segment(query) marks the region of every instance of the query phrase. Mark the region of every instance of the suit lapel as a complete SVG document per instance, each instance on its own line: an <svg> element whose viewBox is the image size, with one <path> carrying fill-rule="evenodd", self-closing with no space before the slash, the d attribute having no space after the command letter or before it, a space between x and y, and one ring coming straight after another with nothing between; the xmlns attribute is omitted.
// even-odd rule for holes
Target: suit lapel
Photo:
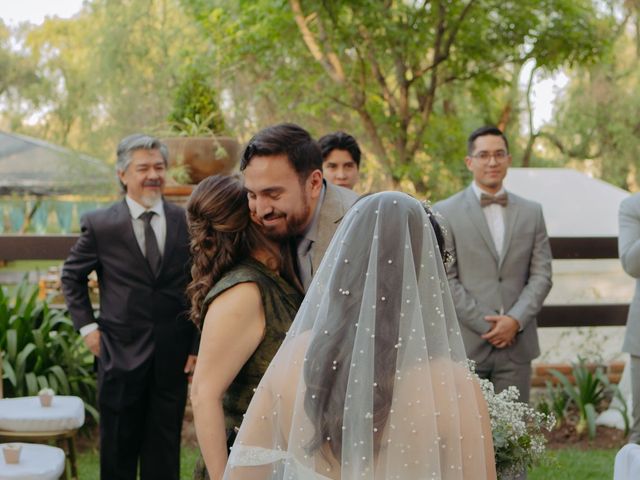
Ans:
<svg viewBox="0 0 640 480"><path fill-rule="evenodd" d="M166 223L166 231L164 251L162 255L162 262L160 270L161 273L166 263L164 258L170 258L170 256L177 243L177 237L178 231L177 224L179 220L178 215L182 215L185 213L180 209L176 209L166 201L163 200Z"/></svg>
<svg viewBox="0 0 640 480"><path fill-rule="evenodd" d="M338 223L343 217L345 212L340 202L337 194L329 183L326 183L326 188L324 200L321 206L317 226L318 238L312 250L312 262L313 274L317 271L324 252L326 251L336 229L326 227Z"/></svg>
<svg viewBox="0 0 640 480"><path fill-rule="evenodd" d="M516 222L519 211L519 203L517 197L508 193L509 197L507 206L505 207L504 218L505 230L503 246L503 253L501 256L499 264L499 268L501 267L508 252L512 237L513 236L514 226Z"/></svg>
<svg viewBox="0 0 640 480"><path fill-rule="evenodd" d="M497 263L499 263L500 259L497 251L484 214L478 200L472 187L470 185L465 192L465 200L467 207L465 210L471 221L478 231L492 255Z"/></svg>

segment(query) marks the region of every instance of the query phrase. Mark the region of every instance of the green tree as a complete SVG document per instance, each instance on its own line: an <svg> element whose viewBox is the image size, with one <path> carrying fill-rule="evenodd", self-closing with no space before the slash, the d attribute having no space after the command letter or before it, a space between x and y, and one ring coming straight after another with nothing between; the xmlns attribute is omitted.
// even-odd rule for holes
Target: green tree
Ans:
<svg viewBox="0 0 640 480"><path fill-rule="evenodd" d="M182 132L195 130L194 134L207 134L222 133L225 129L224 119L217 102L217 91L212 87L205 74L195 66L190 66L185 76L176 91L172 110L169 117L173 129Z"/></svg>
<svg viewBox="0 0 640 480"><path fill-rule="evenodd" d="M314 129L341 128L360 134L393 185L424 191L434 186L433 178L444 179L443 168L455 177L465 151L463 137L472 122L498 123L509 101L517 106L517 99L496 102L516 80L521 65L533 58L539 67L553 69L567 63L582 63L600 54L606 32L600 14L589 0L532 0L513 2L490 0L462 0L413 2L386 0L331 1L304 0L182 0L213 40L213 61L236 110L237 119L259 125L281 119L300 120Z"/></svg>
<svg viewBox="0 0 640 480"><path fill-rule="evenodd" d="M22 84L3 115L19 119L14 122L15 130L52 141L106 159L113 159L114 146L122 136L138 131L167 131L167 119L176 90L189 65L195 63L208 47L197 25L186 15L178 0L94 0L85 2L79 14L69 19L52 18L13 35L21 47L20 54L34 63L38 81L28 89Z"/></svg>
<svg viewBox="0 0 640 480"><path fill-rule="evenodd" d="M14 32L0 20L0 100L4 105L8 106L13 104L15 99L20 96L18 91L27 92L35 84L37 84L39 79L36 70L36 66L31 58L23 52L17 51L13 45ZM6 117L5 120L10 129L16 121L15 117Z"/></svg>
<svg viewBox="0 0 640 480"><path fill-rule="evenodd" d="M608 5L620 13L613 39L615 43L609 54L598 63L573 69L570 84L558 103L558 111L553 122L539 132L541 144L547 152L547 157L556 157L561 162L588 170L604 180L633 191L640 189L640 172L637 148L640 126L640 57L639 52L640 36L639 3L634 1L613 1Z"/></svg>

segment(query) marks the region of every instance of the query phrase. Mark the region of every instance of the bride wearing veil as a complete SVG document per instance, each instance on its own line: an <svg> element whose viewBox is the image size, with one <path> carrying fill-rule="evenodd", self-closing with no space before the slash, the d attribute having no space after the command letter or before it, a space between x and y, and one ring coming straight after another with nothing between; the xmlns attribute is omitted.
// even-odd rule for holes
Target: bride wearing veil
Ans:
<svg viewBox="0 0 640 480"><path fill-rule="evenodd" d="M400 192L384 192L361 198L346 215L338 229L291 328L258 387L245 416L225 471L224 479L409 479L496 479L488 408L469 370L439 248L439 229L418 201Z"/></svg>

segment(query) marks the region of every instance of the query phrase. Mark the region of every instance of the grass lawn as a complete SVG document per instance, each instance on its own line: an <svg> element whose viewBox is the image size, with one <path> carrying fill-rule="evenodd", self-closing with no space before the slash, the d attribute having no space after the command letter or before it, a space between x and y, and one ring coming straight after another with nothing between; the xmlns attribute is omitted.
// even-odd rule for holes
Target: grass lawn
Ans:
<svg viewBox="0 0 640 480"><path fill-rule="evenodd" d="M99 480L99 455L97 450L87 450L78 454L78 462L79 478L82 480ZM191 480L193 469L199 455L199 450L193 446L182 446L181 471L181 480Z"/></svg>
<svg viewBox="0 0 640 480"><path fill-rule="evenodd" d="M529 473L528 480L600 480L612 478L614 460L617 450L580 450L564 449L549 451L549 460L548 465L538 467ZM79 466L79 477L83 480L99 480L99 464L97 451L92 450L81 453L78 458ZM192 471L199 453L197 448L192 446L182 447L181 480L191 480Z"/></svg>
<svg viewBox="0 0 640 480"><path fill-rule="evenodd" d="M613 478L613 471L616 449L606 450L585 450L564 449L560 450L549 450L548 456L549 460L548 465L539 466L529 473L528 480L603 480Z"/></svg>

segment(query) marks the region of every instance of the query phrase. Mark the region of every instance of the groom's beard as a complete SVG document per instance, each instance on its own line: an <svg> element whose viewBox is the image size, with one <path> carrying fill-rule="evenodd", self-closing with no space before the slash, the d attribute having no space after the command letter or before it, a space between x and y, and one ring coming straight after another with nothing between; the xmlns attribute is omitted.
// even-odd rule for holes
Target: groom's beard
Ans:
<svg viewBox="0 0 640 480"><path fill-rule="evenodd" d="M311 215L311 209L307 200L303 198L302 205L295 211L284 212L280 210L276 210L262 217L258 217L253 211L251 217L254 222L258 224L265 235L269 238L275 241L280 241L298 236L302 234L307 226ZM272 224L266 223L277 219L281 221Z"/></svg>

